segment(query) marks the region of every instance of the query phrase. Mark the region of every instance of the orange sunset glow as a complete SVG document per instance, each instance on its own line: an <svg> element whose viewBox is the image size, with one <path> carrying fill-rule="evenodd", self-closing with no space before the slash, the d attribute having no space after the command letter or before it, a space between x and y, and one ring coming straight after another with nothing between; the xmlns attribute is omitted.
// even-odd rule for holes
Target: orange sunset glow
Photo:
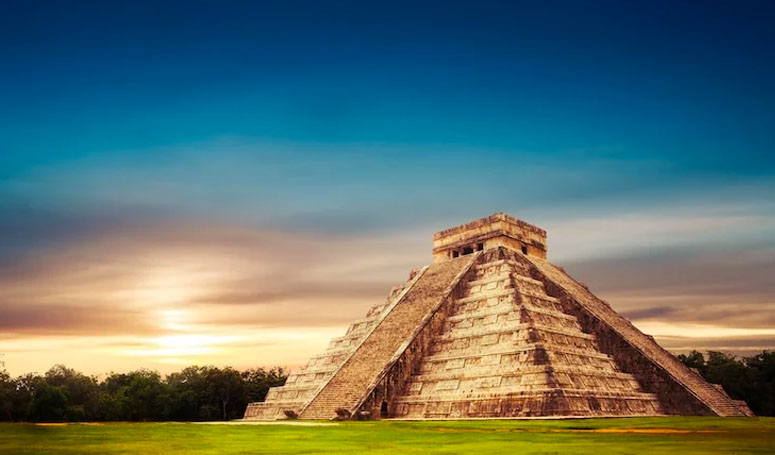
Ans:
<svg viewBox="0 0 775 455"><path fill-rule="evenodd" d="M48 255L32 255L2 276L5 304L2 343L6 363L12 372L41 371L58 362L95 374L141 368L170 372L191 364L229 365L244 368L260 365L296 367L327 344L329 339L342 334L348 322L363 316L370 305L384 299L391 286L405 281L409 269L430 262L430 233L439 226L368 235L315 234L246 228L219 222L189 220L177 223L161 222L118 229L81 239ZM694 252L686 255L649 256L649 247L655 243L691 244L699 239L688 226L703 224L714 227L710 238L747 228L746 220L680 218L649 229L646 217L616 217L609 219L549 222L550 255L581 277L642 329L676 352L706 348L745 352L771 347L775 334L772 328L767 276L770 258L765 252L745 251L731 258L721 253ZM596 240L595 223L609 227L604 239Z"/></svg>

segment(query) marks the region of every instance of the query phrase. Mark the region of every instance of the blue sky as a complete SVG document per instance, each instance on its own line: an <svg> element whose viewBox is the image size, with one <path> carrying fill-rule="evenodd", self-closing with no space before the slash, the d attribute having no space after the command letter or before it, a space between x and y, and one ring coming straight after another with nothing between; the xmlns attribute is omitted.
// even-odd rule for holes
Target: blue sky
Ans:
<svg viewBox="0 0 775 455"><path fill-rule="evenodd" d="M97 324L115 324L117 336L134 334L120 309L139 311L132 302L89 297L89 308L71 294L85 286L84 276L63 277L84 260L103 294L134 287L136 258L171 242L188 245L169 253L198 264L199 271L231 254L231 235L244 240L244 252L270 251L264 261L277 261L282 250L262 247L268 235L276 245L292 245L291 234L318 260L361 263L339 252L393 258L393 263L369 262L375 274L358 298L379 299L411 267L428 261L432 231L502 210L548 229L552 257L572 270L637 321L725 326L744 331L774 324L773 270L775 141L775 8L771 2L421 2L83 2L5 1L0 16L0 231L0 282L15 290L0 301L9 316L0 333L22 346L52 335L86 340ZM239 318L281 328L281 313L310 303L281 299L271 311L257 290ZM753 340L733 332L725 340L663 341L673 348L716 347L747 349L775 346L775 333ZM106 314L87 325L35 318L44 309L77 315L103 305ZM362 300L344 308L332 306L325 330L336 331L370 304ZM346 280L324 294L332 303L360 285ZM695 318L712 287L714 308L708 321ZM247 281L262 282L247 258L239 264ZM195 311L180 297L164 311ZM692 289L675 290L674 276L685 274ZM29 284L43 280L51 288L35 294ZM350 238L360 249L331 248ZM286 289L320 286L290 280ZM149 324L146 336L168 333ZM707 270L704 281L685 270ZM42 278L54 274L65 282L54 284ZM219 280L213 287L245 286ZM240 361L213 355L206 361ZM233 320L210 332L226 331ZM728 283L722 292L710 285Z"/></svg>

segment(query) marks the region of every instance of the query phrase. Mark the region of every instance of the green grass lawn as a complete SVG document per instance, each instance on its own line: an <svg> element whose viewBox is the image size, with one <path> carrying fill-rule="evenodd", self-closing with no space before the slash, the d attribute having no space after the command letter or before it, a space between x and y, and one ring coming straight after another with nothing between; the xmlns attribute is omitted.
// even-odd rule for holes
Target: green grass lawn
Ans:
<svg viewBox="0 0 775 455"><path fill-rule="evenodd" d="M716 453L735 454L750 453L775 454L775 418L671 418L656 418L495 421L351 422L310 426L295 424L263 425L231 425L184 423L121 423L56 425L0 424L0 454L310 454L315 453L338 454L465 454L545 454L566 453L575 455L642 454L701 454Z"/></svg>

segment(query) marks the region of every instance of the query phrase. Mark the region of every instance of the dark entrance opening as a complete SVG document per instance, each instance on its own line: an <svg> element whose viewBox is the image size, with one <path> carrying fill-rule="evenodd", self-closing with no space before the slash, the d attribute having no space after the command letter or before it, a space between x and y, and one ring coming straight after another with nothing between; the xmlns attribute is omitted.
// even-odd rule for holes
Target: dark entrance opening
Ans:
<svg viewBox="0 0 775 455"><path fill-rule="evenodd" d="M383 401L381 405L380 413L380 417L383 418L387 418L388 416L388 405L387 403Z"/></svg>
<svg viewBox="0 0 775 455"><path fill-rule="evenodd" d="M526 255L528 254L528 250L526 246L522 246L521 249L522 253Z"/></svg>
<svg viewBox="0 0 775 455"><path fill-rule="evenodd" d="M473 248L469 247L465 247L463 250L463 255L473 254Z"/></svg>

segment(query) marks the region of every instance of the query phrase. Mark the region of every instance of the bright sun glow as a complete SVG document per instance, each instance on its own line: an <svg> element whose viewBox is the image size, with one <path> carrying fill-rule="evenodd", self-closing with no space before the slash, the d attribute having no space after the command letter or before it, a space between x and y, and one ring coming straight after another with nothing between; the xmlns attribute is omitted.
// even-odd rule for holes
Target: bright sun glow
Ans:
<svg viewBox="0 0 775 455"><path fill-rule="evenodd" d="M192 328L185 322L189 319L187 312L183 310L170 309L168 310L162 310L158 311L158 318L159 324L162 329L174 331L181 331L183 332L188 331Z"/></svg>
<svg viewBox="0 0 775 455"><path fill-rule="evenodd" d="M235 337L229 336L216 336L204 334L182 334L178 335L169 335L147 339L148 348L134 349L126 353L133 356L164 357L175 357L192 356L208 354L212 354L218 351L219 347L234 341Z"/></svg>

